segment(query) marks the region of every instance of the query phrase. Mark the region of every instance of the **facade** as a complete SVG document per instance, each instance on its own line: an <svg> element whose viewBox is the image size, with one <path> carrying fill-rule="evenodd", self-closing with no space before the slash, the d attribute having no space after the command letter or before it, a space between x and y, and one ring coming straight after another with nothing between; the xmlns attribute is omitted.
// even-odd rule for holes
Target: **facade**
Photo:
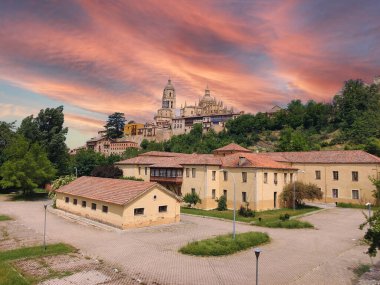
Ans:
<svg viewBox="0 0 380 285"><path fill-rule="evenodd" d="M91 139L86 142L86 147L87 149L91 149L95 151L103 154L107 156L112 154L119 155L123 154L128 148L139 148L139 144L135 142L130 140L120 139L116 139L112 140L107 138L103 136L99 136Z"/></svg>
<svg viewBox="0 0 380 285"><path fill-rule="evenodd" d="M59 209L81 216L124 229L180 222L180 201L178 197L157 183L93 177L87 177L83 176L62 187L57 190L57 197L56 204Z"/></svg>
<svg viewBox="0 0 380 285"><path fill-rule="evenodd" d="M124 134L127 136L132 136L141 135L142 133L142 129L144 128L144 124L132 122L127 124L124 127Z"/></svg>
<svg viewBox="0 0 380 285"><path fill-rule="evenodd" d="M264 155L252 153L248 150L234 144L232 144L213 152L216 154L191 154L156 152L149 152L115 164L123 170L123 176L133 176L144 179L144 181L158 182L178 195L196 192L203 202L197 206L204 209L213 209L217 207L217 199L223 195L227 196L227 204L229 208L233 208L233 195L235 187L237 207L248 205L255 210L273 209L280 207L278 198L285 184L291 182L295 177L297 169L282 163L273 160Z"/></svg>
<svg viewBox="0 0 380 285"><path fill-rule="evenodd" d="M375 188L368 177L372 177L376 179L380 179L380 158L360 150L342 150L340 151L323 151L268 153L267 155L275 160L289 165L289 166L300 169L299 178L303 182L316 184L322 191L324 195L323 202L329 203L333 202L356 203L364 204L368 202L374 203L374 198L372 195Z"/></svg>

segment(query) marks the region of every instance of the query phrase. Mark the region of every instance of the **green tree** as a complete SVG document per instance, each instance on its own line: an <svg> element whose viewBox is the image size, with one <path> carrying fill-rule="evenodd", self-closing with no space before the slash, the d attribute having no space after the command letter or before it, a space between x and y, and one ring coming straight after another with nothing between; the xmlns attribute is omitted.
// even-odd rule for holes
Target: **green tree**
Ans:
<svg viewBox="0 0 380 285"><path fill-rule="evenodd" d="M219 211L223 211L227 210L227 199L225 195L223 195L218 199L218 203L217 210Z"/></svg>
<svg viewBox="0 0 380 285"><path fill-rule="evenodd" d="M366 151L372 154L380 157L380 139L374 138L372 137L367 140L367 145L366 143L365 149Z"/></svg>
<svg viewBox="0 0 380 285"><path fill-rule="evenodd" d="M36 143L30 144L26 139L19 135L18 135L4 151L7 159L0 168L0 186L4 188L14 188L20 190L25 194L29 194L33 192L33 190L47 182L54 177L56 170L48 158L46 153L42 147Z"/></svg>
<svg viewBox="0 0 380 285"><path fill-rule="evenodd" d="M201 203L201 200L198 194L194 192L195 193L188 193L184 195L183 200L184 202L188 204L188 205L190 208L193 204L194 206L198 203Z"/></svg>
<svg viewBox="0 0 380 285"><path fill-rule="evenodd" d="M277 151L306 151L311 149L312 148L311 143L307 137L306 137L305 133L300 130L294 130L288 127L281 131L281 133L280 138L277 147Z"/></svg>
<svg viewBox="0 0 380 285"><path fill-rule="evenodd" d="M10 142L14 139L15 135L15 130L14 132L15 126L15 122L9 123L1 121L0 122L0 165L6 160L5 153L4 155L4 150L9 146Z"/></svg>
<svg viewBox="0 0 380 285"><path fill-rule="evenodd" d="M108 116L108 119L106 125L104 126L106 130L106 134L107 138L113 139L120 138L123 136L124 132L124 128L126 119L125 118L124 113L116 112Z"/></svg>
<svg viewBox="0 0 380 285"><path fill-rule="evenodd" d="M113 165L100 165L102 166L97 166L92 170L91 175L92 176L96 177L111 178L119 178L123 176L123 171L119 168Z"/></svg>
<svg viewBox="0 0 380 285"><path fill-rule="evenodd" d="M75 180L77 178L73 175L65 175L67 176L62 176L56 179L52 182L51 189L48 196L52 199L54 209L56 206L56 190L62 187L63 186L68 184Z"/></svg>
<svg viewBox="0 0 380 285"><path fill-rule="evenodd" d="M105 156L99 153L89 149L87 150L80 150L73 158L73 167L77 167L78 176L90 176L94 168L101 165L106 165L107 163Z"/></svg>
<svg viewBox="0 0 380 285"><path fill-rule="evenodd" d="M300 181L297 181L292 183L285 185L281 194L280 195L280 199L282 206L287 208L291 208L293 204L294 186L295 188L295 199L296 207L302 206L305 200L309 200L322 199L323 194L320 188L316 185L311 183L307 184Z"/></svg>

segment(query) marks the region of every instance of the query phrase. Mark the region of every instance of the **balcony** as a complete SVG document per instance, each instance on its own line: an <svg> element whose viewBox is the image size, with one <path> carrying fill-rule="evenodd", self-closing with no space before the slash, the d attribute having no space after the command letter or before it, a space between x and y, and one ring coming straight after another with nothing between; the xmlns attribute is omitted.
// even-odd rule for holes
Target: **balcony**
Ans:
<svg viewBox="0 0 380 285"><path fill-rule="evenodd" d="M150 176L150 182L166 183L181 184L183 180L182 177L166 177L154 176Z"/></svg>
<svg viewBox="0 0 380 285"><path fill-rule="evenodd" d="M182 176L183 174L182 169L174 168L151 168L150 175L150 181L152 182L165 183L178 184L182 184L183 179Z"/></svg>

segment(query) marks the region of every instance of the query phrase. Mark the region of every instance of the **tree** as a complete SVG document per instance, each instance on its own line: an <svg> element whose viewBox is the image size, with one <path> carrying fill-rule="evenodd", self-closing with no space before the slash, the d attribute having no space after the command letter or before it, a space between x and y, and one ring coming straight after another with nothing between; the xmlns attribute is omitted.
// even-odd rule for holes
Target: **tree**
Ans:
<svg viewBox="0 0 380 285"><path fill-rule="evenodd" d="M222 195L218 200L218 205L217 210L219 211L223 211L227 210L227 200L225 195Z"/></svg>
<svg viewBox="0 0 380 285"><path fill-rule="evenodd" d="M369 138L365 147L365 150L370 153L372 154L380 157L380 139L374 138Z"/></svg>
<svg viewBox="0 0 380 285"><path fill-rule="evenodd" d="M35 119L33 115L26 117L22 122L17 132L17 133L22 135L33 143L39 143L46 151L49 159L58 170L58 175L69 173L69 158L68 149L65 142L68 129L63 127L64 120L63 105L56 108L48 108L40 110L38 115Z"/></svg>
<svg viewBox="0 0 380 285"><path fill-rule="evenodd" d="M303 200L309 200L322 199L323 194L320 188L316 185L311 183L308 184L298 181L285 185L281 194L280 195L280 199L282 206L287 208L291 208L293 204L293 199L294 187L295 185L295 202L297 207L304 204Z"/></svg>
<svg viewBox="0 0 380 285"><path fill-rule="evenodd" d="M124 132L124 128L126 119L125 118L124 113L116 112L108 116L107 124L104 126L106 130L106 134L107 138L112 139L120 138L123 136Z"/></svg>
<svg viewBox="0 0 380 285"><path fill-rule="evenodd" d="M107 163L105 156L101 154L90 149L86 150L80 150L73 158L73 167L76 167L78 171L78 176L90 176L94 168L101 165L106 165Z"/></svg>
<svg viewBox="0 0 380 285"><path fill-rule="evenodd" d="M189 193L185 194L184 198L183 196L183 201L186 203L188 203L188 205L190 208L193 204L194 206L198 203L201 203L201 200L198 194L194 192L193 193Z"/></svg>
<svg viewBox="0 0 380 285"><path fill-rule="evenodd" d="M112 178L119 178L123 176L123 171L119 168L113 165L104 165L102 166L96 166L91 173L91 176L97 177Z"/></svg>
<svg viewBox="0 0 380 285"><path fill-rule="evenodd" d="M7 188L14 188L23 191L23 194L31 194L35 188L47 182L55 176L56 170L48 158L46 153L42 147L36 143L31 144L26 139L19 135L18 135L4 151L7 159L0 168L0 186Z"/></svg>
<svg viewBox="0 0 380 285"><path fill-rule="evenodd" d="M14 128L15 130L15 122L9 123L1 121L0 122L0 165L6 160L5 153L4 155L4 150L9 146L10 142L14 139L15 135Z"/></svg>
<svg viewBox="0 0 380 285"><path fill-rule="evenodd" d="M62 176L58 178L53 181L51 186L51 190L48 195L53 201L53 206L55 209L56 205L56 190L63 186L68 184L75 180L77 178L73 175L65 175L67 176Z"/></svg>
<svg viewBox="0 0 380 285"><path fill-rule="evenodd" d="M312 149L311 143L310 142L307 138L305 134L300 130L294 130L290 128L285 128L281 133L278 145L277 146L277 151L306 151Z"/></svg>
<svg viewBox="0 0 380 285"><path fill-rule="evenodd" d="M373 191L373 196L376 200L376 205L379 206L380 204L380 179L376 179L372 177L369 177L369 178L372 183L376 188L377 189Z"/></svg>

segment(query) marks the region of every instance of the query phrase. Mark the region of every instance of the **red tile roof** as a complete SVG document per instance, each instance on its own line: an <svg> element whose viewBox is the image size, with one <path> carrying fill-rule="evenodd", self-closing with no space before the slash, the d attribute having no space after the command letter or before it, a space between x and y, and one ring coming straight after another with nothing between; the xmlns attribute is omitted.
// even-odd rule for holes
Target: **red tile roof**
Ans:
<svg viewBox="0 0 380 285"><path fill-rule="evenodd" d="M240 146L240 145L233 143L231 143L223 147L217 149L212 152L226 152L232 151L247 152L251 152L251 151L245 148Z"/></svg>
<svg viewBox="0 0 380 285"><path fill-rule="evenodd" d="M275 160L281 162L304 163L330 163L361 164L368 163L370 164L375 163L380 164L380 158L361 150L339 150L337 151L319 151L297 152L283 152L263 153L263 155L270 157Z"/></svg>
<svg viewBox="0 0 380 285"><path fill-rule="evenodd" d="M178 199L174 194L157 183L117 179L93 177L83 176L56 190L56 192L95 200L102 201L119 205L124 205L134 200L141 195L156 186L160 188L172 196Z"/></svg>

